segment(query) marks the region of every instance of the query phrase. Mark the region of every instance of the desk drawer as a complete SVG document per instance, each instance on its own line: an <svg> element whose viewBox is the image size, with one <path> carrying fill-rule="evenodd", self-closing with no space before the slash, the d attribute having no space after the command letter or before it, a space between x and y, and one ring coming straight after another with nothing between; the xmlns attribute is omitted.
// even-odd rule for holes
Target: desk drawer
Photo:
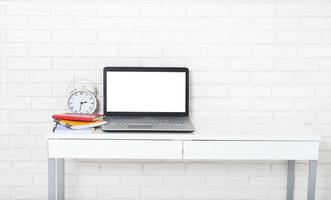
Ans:
<svg viewBox="0 0 331 200"><path fill-rule="evenodd" d="M48 143L49 147L49 151L48 153L50 158L97 158L104 159L102 158L113 159L182 159L182 142L178 141L159 141L137 140L49 140Z"/></svg>
<svg viewBox="0 0 331 200"><path fill-rule="evenodd" d="M276 141L184 141L184 153L183 155L184 159L215 160L318 160L318 155L319 147L318 142Z"/></svg>

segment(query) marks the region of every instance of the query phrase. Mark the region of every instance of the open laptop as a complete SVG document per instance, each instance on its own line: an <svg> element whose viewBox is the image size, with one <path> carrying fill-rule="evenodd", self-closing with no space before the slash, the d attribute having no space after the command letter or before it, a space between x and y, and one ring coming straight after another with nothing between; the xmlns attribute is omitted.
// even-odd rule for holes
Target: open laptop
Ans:
<svg viewBox="0 0 331 200"><path fill-rule="evenodd" d="M123 131L128 132L132 131L145 132L193 132L194 128L189 118L189 71L187 68L139 67L105 67L103 72L104 102L104 114L108 123L102 126L103 131Z"/></svg>

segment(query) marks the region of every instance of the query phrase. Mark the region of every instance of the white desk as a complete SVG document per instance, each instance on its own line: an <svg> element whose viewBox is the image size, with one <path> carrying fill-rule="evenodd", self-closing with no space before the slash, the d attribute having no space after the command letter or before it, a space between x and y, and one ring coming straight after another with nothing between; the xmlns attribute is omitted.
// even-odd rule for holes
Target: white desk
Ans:
<svg viewBox="0 0 331 200"><path fill-rule="evenodd" d="M48 174L49 200L64 200L64 158L71 158L100 159L139 159L146 160L150 159L165 160L203 160L207 162L214 160L288 160L287 189L287 200L293 200L294 190L294 180L295 160L309 160L309 170L307 200L315 200L317 162L319 155L319 145L320 137L311 128L303 126L277 126L273 125L255 126L214 126L197 127L197 130L193 133L103 133L100 129L93 134L58 134L50 133L48 136Z"/></svg>

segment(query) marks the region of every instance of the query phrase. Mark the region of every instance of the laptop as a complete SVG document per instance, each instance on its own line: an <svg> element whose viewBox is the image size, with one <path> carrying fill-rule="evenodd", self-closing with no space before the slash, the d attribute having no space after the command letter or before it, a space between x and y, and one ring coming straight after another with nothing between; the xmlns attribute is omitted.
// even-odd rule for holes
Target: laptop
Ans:
<svg viewBox="0 0 331 200"><path fill-rule="evenodd" d="M180 67L173 68L155 67L105 67L103 72L104 106L104 114L108 123L102 126L103 131L124 132L193 132L194 128L189 118L189 72L188 68Z"/></svg>

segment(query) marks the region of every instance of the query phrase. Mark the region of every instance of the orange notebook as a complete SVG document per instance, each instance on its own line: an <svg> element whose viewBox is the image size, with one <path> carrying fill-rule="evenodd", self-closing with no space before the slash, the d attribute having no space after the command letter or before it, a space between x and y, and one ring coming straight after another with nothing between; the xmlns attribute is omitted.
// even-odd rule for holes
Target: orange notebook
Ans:
<svg viewBox="0 0 331 200"><path fill-rule="evenodd" d="M63 120L54 120L55 122L60 124L68 128L77 130L78 129L82 129L96 127L100 126L107 123L107 121L101 121L85 122L79 121Z"/></svg>

